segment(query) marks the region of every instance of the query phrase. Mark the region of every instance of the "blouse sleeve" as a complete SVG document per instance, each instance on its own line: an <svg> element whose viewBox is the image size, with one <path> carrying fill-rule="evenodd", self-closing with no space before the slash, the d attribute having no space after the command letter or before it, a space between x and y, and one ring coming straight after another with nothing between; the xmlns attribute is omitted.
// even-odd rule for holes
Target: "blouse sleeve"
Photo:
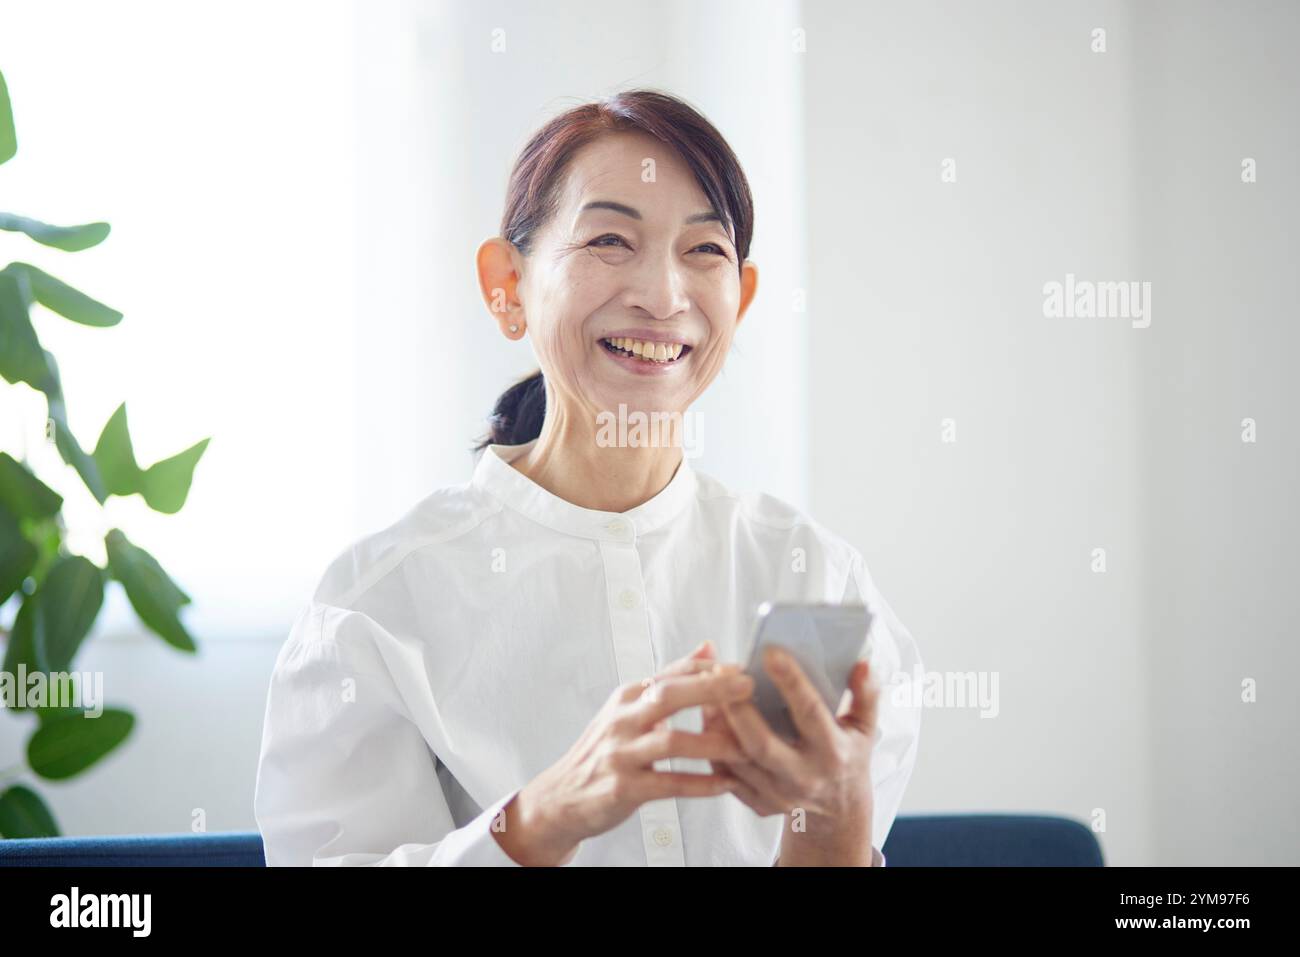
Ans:
<svg viewBox="0 0 1300 957"><path fill-rule="evenodd" d="M436 757L409 715L393 681L378 658L366 657L336 637L342 621L349 630L380 627L366 616L314 602L300 614L278 656L270 682L254 798L255 813L268 866L519 866L501 847L492 831L505 825L502 810L515 793L500 798L458 829L438 777Z"/></svg>
<svg viewBox="0 0 1300 957"><path fill-rule="evenodd" d="M914 684L920 681L923 665L915 641L874 585L864 559L855 548L843 602L864 602L872 616L869 632L869 657L873 678L880 683L877 742L872 758L873 801L874 805L872 828L874 854L880 854L896 817L916 761L921 723L921 699ZM881 855L875 866L885 866L885 858Z"/></svg>

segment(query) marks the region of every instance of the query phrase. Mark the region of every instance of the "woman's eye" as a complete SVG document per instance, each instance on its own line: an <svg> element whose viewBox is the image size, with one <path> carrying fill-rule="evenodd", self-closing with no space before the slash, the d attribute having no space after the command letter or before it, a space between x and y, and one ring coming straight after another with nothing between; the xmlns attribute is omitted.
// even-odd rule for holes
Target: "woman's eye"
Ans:
<svg viewBox="0 0 1300 957"><path fill-rule="evenodd" d="M591 241L588 246L603 248L613 248L618 244L630 250L630 246L624 238L616 234L605 234ZM696 247L691 251L702 250L711 250L713 254L729 259L730 257L724 248L716 243L705 243Z"/></svg>
<svg viewBox="0 0 1300 957"><path fill-rule="evenodd" d="M728 258L726 251L716 243L705 243L695 248L697 249L712 248L715 252L715 254Z"/></svg>

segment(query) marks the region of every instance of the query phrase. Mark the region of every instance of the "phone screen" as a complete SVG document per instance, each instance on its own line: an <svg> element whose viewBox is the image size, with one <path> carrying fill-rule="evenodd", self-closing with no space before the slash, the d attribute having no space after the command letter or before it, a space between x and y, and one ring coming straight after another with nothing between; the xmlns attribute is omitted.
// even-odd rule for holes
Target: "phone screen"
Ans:
<svg viewBox="0 0 1300 957"><path fill-rule="evenodd" d="M769 644L777 645L790 652L833 714L837 711L855 662L869 656L870 613L863 604L829 604L765 603L758 608L756 631L746 671L755 681L754 703L775 734L787 740L796 741L800 737L798 729L790 715L785 697L762 665L764 649Z"/></svg>

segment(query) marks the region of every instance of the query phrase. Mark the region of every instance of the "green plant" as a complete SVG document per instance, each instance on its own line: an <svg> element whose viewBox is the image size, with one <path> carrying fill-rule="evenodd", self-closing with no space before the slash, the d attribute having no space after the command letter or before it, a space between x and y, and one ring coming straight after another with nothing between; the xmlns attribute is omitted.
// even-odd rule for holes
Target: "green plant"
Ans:
<svg viewBox="0 0 1300 957"><path fill-rule="evenodd" d="M106 588L116 580L144 624L177 649L193 653L197 647L179 618L180 608L191 601L152 556L115 527L105 535L106 568L67 550L62 497L35 475L27 463L0 451L0 610L14 601L18 608L8 628L0 628L5 653L0 671L0 708L34 715L36 722L26 746L26 762L0 771L0 838L55 836L59 831L52 813L35 789L8 780L30 773L45 780L64 780L82 772L124 742L135 721L130 711L97 703L95 712L86 708L71 664L100 611ZM62 318L91 327L114 327L123 315L29 264L14 261L0 271L0 375L15 388L33 387L46 397L46 435L102 507L109 496L140 494L153 510L170 514L180 510L188 494L194 469L209 439L143 470L136 464L128 429L125 405L119 406L104 427L93 452L86 454L69 427L56 358L41 346L30 316L36 303ZM107 222L61 228L0 211L0 230L21 233L41 244L71 253L102 243L110 231ZM0 73L0 165L15 156L17 142L6 82ZM58 690L76 692L72 706L48 698Z"/></svg>

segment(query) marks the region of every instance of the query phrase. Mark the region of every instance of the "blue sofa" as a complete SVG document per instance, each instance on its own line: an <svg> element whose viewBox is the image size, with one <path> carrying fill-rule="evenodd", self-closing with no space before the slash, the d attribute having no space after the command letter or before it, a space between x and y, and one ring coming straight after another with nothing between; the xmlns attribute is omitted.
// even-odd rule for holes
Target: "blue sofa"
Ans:
<svg viewBox="0 0 1300 957"><path fill-rule="evenodd" d="M889 866L1104 866L1101 848L1092 830L1077 821L1055 816L987 814L920 814L898 816L883 850ZM261 838L256 831L215 834L68 837L0 840L0 866L146 866L265 867Z"/></svg>

